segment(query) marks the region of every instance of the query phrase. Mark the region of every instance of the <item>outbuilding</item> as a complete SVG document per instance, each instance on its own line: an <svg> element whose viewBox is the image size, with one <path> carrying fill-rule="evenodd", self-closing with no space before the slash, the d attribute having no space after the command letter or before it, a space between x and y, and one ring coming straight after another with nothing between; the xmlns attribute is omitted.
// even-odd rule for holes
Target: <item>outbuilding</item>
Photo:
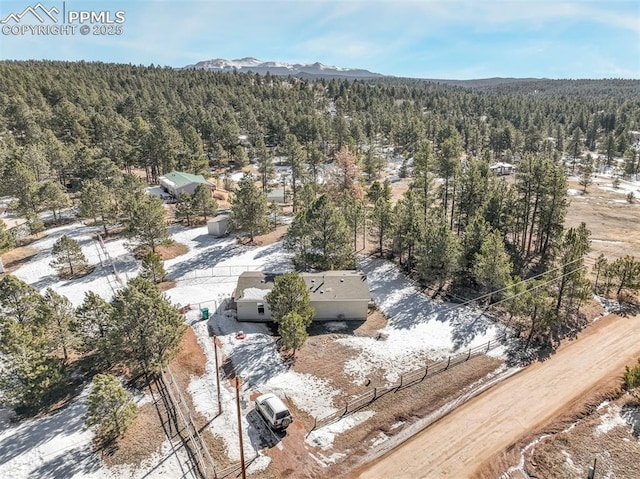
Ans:
<svg viewBox="0 0 640 479"><path fill-rule="evenodd" d="M181 172L174 171L172 172L160 177L160 185L164 191L176 198L185 192L194 195L196 188L200 185L205 185L211 190L211 184L207 182L205 178L201 175L197 175Z"/></svg>
<svg viewBox="0 0 640 479"><path fill-rule="evenodd" d="M207 221L208 234L218 237L225 235L228 231L229 215L219 215Z"/></svg>
<svg viewBox="0 0 640 479"><path fill-rule="evenodd" d="M353 320L367 320L368 306L371 298L366 276L362 272L346 270L313 273L301 273L310 294L310 302L316 313L313 320L320 321ZM271 314L265 297L273 288L278 274L261 272L244 272L240 276L232 298L237 310L237 321L271 321Z"/></svg>

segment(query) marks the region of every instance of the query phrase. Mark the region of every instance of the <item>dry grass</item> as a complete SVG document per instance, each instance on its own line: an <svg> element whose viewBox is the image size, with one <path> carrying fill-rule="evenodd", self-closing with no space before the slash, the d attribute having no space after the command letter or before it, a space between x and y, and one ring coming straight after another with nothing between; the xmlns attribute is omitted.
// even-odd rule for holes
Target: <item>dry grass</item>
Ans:
<svg viewBox="0 0 640 479"><path fill-rule="evenodd" d="M630 424L616 426L606 432L601 432L597 429L602 423L602 415L608 410L605 406L599 411L595 411L581 421L569 431L564 431L543 440L537 445L532 456L527 462L526 467L529 474L551 479L571 477L579 474L585 478L589 466L597 459L598 477L615 477L621 479L634 479L638 477L638 457L640 457L640 443ZM636 419L640 414L640 407L635 399L628 395L610 403L635 413Z"/></svg>
<svg viewBox="0 0 640 479"><path fill-rule="evenodd" d="M150 403L140 407L138 415L133 424L124 436L117 441L114 448L110 450L110 452L103 455L103 460L108 467L125 464L132 465L138 465L154 453L159 452L165 439L165 435L159 420L158 413L154 404Z"/></svg>
<svg viewBox="0 0 640 479"><path fill-rule="evenodd" d="M4 264L5 273L10 274L31 260L39 251L29 246L21 246L8 251L1 255L3 266Z"/></svg>
<svg viewBox="0 0 640 479"><path fill-rule="evenodd" d="M237 240L242 244L250 244L257 246L264 246L272 244L280 240L286 233L288 229L288 225L279 225L276 229L267 233L263 235L255 236L253 241L251 244L250 242L248 237L241 237Z"/></svg>
<svg viewBox="0 0 640 479"><path fill-rule="evenodd" d="M164 260L169 260L184 254L188 252L189 248L185 245L181 243L175 242L170 243L161 245L156 248L156 253Z"/></svg>

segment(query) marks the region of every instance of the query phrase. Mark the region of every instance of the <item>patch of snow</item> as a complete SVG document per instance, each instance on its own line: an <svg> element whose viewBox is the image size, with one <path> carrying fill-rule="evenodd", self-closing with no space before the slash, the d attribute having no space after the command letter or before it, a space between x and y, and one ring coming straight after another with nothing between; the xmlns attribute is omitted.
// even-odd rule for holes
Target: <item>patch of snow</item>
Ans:
<svg viewBox="0 0 640 479"><path fill-rule="evenodd" d="M614 405L612 406L608 406L607 410L601 417L601 422L596 428L596 434L601 434L606 433L618 426L623 426L628 424L621 415L621 411L620 406Z"/></svg>
<svg viewBox="0 0 640 479"><path fill-rule="evenodd" d="M620 303L616 300L606 298L598 295L593 295L593 299L601 305L605 311L605 314L615 313L620 311L623 309Z"/></svg>
<svg viewBox="0 0 640 479"><path fill-rule="evenodd" d="M310 453L315 460L323 467L327 467L335 463L347 455L343 453L335 452L329 456L325 456L325 455L321 453L317 453L317 456Z"/></svg>
<svg viewBox="0 0 640 479"><path fill-rule="evenodd" d="M380 431L378 435L375 437L371 443L370 447L375 447L383 443L389 439L389 435L388 437L384 432Z"/></svg>
<svg viewBox="0 0 640 479"><path fill-rule="evenodd" d="M268 467L271 462L271 457L261 454L259 454L249 465L246 469L247 474L253 474L264 470Z"/></svg>
<svg viewBox="0 0 640 479"><path fill-rule="evenodd" d="M36 255L14 272L15 276L42 291L49 287L66 296L75 307L83 303L85 292L92 291L109 300L120 286L95 237L96 233L101 233L102 229L98 227L88 227L79 222L50 229L46 231L47 236L34 242L30 246L39 251ZM89 264L95 266L95 270L89 274L79 279L61 280L54 269L50 266L51 258L51 249L56 241L65 234L78 241ZM126 239L117 239L103 243L118 273L118 277L124 285L128 279L137 275L139 271L139 264L126 247ZM101 260L105 266L101 266Z"/></svg>
<svg viewBox="0 0 640 479"><path fill-rule="evenodd" d="M161 451L136 467L121 466L107 469L92 448L93 431L84 427L87 407L85 403L90 387L86 386L78 397L65 407L48 416L35 419L25 420L11 425L0 433L0 477L12 478L35 477L55 477L93 479L113 479L121 477L139 478L182 477L181 462L185 461L186 457L177 458L170 454L171 446L166 440Z"/></svg>
<svg viewBox="0 0 640 479"><path fill-rule="evenodd" d="M394 430L404 425L404 423L403 421L399 421L390 426L389 430Z"/></svg>
<svg viewBox="0 0 640 479"><path fill-rule="evenodd" d="M250 288L246 288L243 293L242 299L260 300L264 300L265 296L271 291L268 289Z"/></svg>
<svg viewBox="0 0 640 479"><path fill-rule="evenodd" d="M567 189L567 194L570 196L580 196L584 195L584 192L581 190L571 189Z"/></svg>
<svg viewBox="0 0 640 479"><path fill-rule="evenodd" d="M335 422L325 426L318 428L310 433L305 440L308 444L326 449L332 446L336 436L362 423L374 415L374 411L362 411L346 416Z"/></svg>
<svg viewBox="0 0 640 479"><path fill-rule="evenodd" d="M365 337L354 337L342 338L337 341L360 351L358 354L346 362L344 370L358 381L362 382L376 369L381 368L385 370L386 381L395 382L401 374L423 367L426 359L439 360L477 346L484 345L498 335L498 330L492 321L477 310L448 303L436 302L425 295L409 281L396 265L386 260L370 258L361 262L360 266L366 275L369 283L372 297L376 304L388 317L388 325L379 331L385 340Z"/></svg>

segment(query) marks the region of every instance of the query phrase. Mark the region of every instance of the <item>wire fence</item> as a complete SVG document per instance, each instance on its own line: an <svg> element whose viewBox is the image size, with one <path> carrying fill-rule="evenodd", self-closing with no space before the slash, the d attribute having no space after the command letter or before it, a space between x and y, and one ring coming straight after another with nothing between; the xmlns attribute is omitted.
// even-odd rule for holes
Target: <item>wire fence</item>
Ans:
<svg viewBox="0 0 640 479"><path fill-rule="evenodd" d="M472 348L461 354L450 356L446 359L434 363L428 364L424 367L401 375L398 383L380 387L375 387L364 393L351 399L346 401L344 407L329 415L319 418L314 418L314 425L307 435L317 428L321 427L336 421L347 415L354 413L369 405L378 399L389 393L394 393L411 386L420 383L426 379L450 369L467 361L473 357L483 354L502 345L504 341L508 338L508 334L505 331L495 338L482 345Z"/></svg>

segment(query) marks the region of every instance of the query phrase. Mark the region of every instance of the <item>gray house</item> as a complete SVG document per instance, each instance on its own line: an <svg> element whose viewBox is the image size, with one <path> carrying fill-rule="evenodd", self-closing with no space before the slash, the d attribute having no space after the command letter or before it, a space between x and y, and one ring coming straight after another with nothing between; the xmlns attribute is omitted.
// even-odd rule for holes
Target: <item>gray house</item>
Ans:
<svg viewBox="0 0 640 479"><path fill-rule="evenodd" d="M316 313L314 320L322 321L339 320L366 320L370 298L370 293L366 277L363 273L356 271L328 271L316 273L300 273L310 291L310 302ZM260 272L244 272L240 276L232 298L237 308L237 320L242 321L271 321L271 314L265 297L273 288L277 274Z"/></svg>
<svg viewBox="0 0 640 479"><path fill-rule="evenodd" d="M202 175L197 175L181 172L174 171L159 178L161 187L168 193L177 198L181 193L186 192L193 195L197 187L202 184L205 185L211 189L211 186Z"/></svg>

